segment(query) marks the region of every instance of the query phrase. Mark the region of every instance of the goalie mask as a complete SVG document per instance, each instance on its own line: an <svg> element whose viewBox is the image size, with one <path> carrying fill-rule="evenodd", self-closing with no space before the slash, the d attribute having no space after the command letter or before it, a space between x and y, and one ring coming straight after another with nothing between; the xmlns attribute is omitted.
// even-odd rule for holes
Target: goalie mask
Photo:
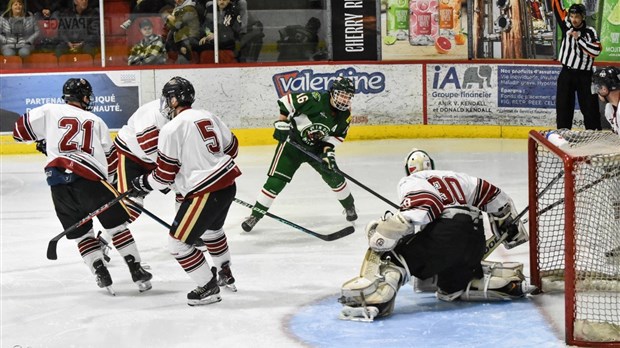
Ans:
<svg viewBox="0 0 620 348"><path fill-rule="evenodd" d="M609 92L618 90L620 87L620 69L613 66L609 66L598 69L593 73L592 80L592 90L591 88L593 94L598 94L603 97L606 97L609 93Z"/></svg>
<svg viewBox="0 0 620 348"><path fill-rule="evenodd" d="M334 81L330 89L330 102L333 107L341 111L347 111L351 106L351 102L355 92L355 88L352 80L346 77L338 76Z"/></svg>
<svg viewBox="0 0 620 348"><path fill-rule="evenodd" d="M414 148L408 155L405 160L405 169L406 175L410 175L416 172L435 169L434 162L428 154L424 151Z"/></svg>
<svg viewBox="0 0 620 348"><path fill-rule="evenodd" d="M191 107L195 99L195 91L193 85L186 79L177 76L172 78L170 81L165 84L162 90L162 94L160 100L160 111L165 118L172 119L176 114L176 107ZM173 104L176 100L176 105Z"/></svg>
<svg viewBox="0 0 620 348"><path fill-rule="evenodd" d="M92 111L95 102L92 88L90 84L86 79L80 78L69 78L63 86L63 94L62 99L66 102L74 102L79 104L81 108L87 111Z"/></svg>

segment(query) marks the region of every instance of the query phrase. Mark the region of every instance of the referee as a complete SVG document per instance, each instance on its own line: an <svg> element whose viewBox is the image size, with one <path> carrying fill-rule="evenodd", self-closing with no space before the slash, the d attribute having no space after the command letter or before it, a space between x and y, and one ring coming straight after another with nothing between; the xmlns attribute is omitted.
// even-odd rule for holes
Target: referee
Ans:
<svg viewBox="0 0 620 348"><path fill-rule="evenodd" d="M593 62L602 50L596 31L593 27L587 26L585 21L586 9L583 4L572 4L567 11L563 8L562 0L553 0L553 10L558 24L562 32L562 40L559 55L559 59L562 65L562 69L557 80L556 105L556 121L558 129L571 129L573 121L576 91L580 108L584 118L585 129L600 130L601 126L597 97L591 93L590 87L591 83Z"/></svg>

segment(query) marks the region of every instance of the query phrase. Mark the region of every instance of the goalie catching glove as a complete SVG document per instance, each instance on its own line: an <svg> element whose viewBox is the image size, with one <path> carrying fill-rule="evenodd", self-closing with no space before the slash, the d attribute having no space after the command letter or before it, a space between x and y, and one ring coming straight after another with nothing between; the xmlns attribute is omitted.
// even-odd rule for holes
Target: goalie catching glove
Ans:
<svg viewBox="0 0 620 348"><path fill-rule="evenodd" d="M333 147L329 146L325 146L321 155L321 158L323 162L323 165L330 170L334 170L337 169L335 154Z"/></svg>
<svg viewBox="0 0 620 348"><path fill-rule="evenodd" d="M407 220L400 212L393 214L388 211L384 215L379 221L372 221L367 225L366 230L367 236L369 240L369 245L371 249L380 252L392 250L402 238L415 232L414 225Z"/></svg>

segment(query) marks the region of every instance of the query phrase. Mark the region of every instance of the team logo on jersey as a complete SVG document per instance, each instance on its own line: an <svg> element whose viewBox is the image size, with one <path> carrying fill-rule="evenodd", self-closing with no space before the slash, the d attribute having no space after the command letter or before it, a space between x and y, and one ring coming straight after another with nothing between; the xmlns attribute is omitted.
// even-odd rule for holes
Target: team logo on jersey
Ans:
<svg viewBox="0 0 620 348"><path fill-rule="evenodd" d="M353 68L347 68L338 70L332 73L319 73L311 69L289 71L273 75L273 81L279 98L289 93L318 92L324 92L328 91L331 84L338 76L343 76L352 79L356 88L356 94L376 94L384 91L386 78L384 74L380 72L372 72L370 73L358 71Z"/></svg>
<svg viewBox="0 0 620 348"><path fill-rule="evenodd" d="M315 123L307 126L301 129L300 132L301 137L304 143L311 146L315 145L319 141L329 134L330 129L326 125L319 123Z"/></svg>

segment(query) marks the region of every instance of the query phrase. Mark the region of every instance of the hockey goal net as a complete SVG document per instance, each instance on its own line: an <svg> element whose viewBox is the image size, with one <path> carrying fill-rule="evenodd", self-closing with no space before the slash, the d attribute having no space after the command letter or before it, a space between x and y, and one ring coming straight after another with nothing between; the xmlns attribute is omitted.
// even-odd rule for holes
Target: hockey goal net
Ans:
<svg viewBox="0 0 620 348"><path fill-rule="evenodd" d="M531 131L528 142L530 261L532 283L544 292L564 291L566 343L573 345L599 347L620 347L620 137L612 132L556 130L550 131Z"/></svg>

